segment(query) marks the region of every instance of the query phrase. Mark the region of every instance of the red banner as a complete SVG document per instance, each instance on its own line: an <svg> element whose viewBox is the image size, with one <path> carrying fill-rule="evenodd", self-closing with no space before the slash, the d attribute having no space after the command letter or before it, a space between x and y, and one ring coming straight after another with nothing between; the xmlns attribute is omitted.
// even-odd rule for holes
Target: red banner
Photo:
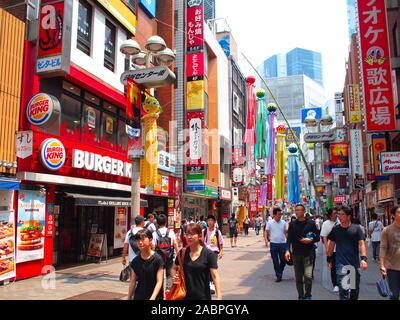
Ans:
<svg viewBox="0 0 400 320"><path fill-rule="evenodd" d="M393 100L390 57L385 0L366 0L364 1L357 1L359 18L361 50L362 69L364 89L364 99L366 111L367 131L391 131L396 129L396 122Z"/></svg>
<svg viewBox="0 0 400 320"><path fill-rule="evenodd" d="M203 4L197 6L192 2L194 1L189 1L187 11L187 22L186 26L187 42L187 51L199 51L203 49L204 43L204 8ZM193 7L189 6L193 5Z"/></svg>
<svg viewBox="0 0 400 320"><path fill-rule="evenodd" d="M188 130L187 143L188 147L186 152L187 158L186 165L193 166L204 165L204 153L205 139L204 116L204 112L187 112L187 126Z"/></svg>
<svg viewBox="0 0 400 320"><path fill-rule="evenodd" d="M273 200L273 185L272 183L273 179L273 175L268 175L267 178L267 200Z"/></svg>
<svg viewBox="0 0 400 320"><path fill-rule="evenodd" d="M205 71L204 68L204 62L205 64L204 58L204 54L203 52L200 52L196 53L191 53L187 55L187 76L188 78L195 77L204 76Z"/></svg>

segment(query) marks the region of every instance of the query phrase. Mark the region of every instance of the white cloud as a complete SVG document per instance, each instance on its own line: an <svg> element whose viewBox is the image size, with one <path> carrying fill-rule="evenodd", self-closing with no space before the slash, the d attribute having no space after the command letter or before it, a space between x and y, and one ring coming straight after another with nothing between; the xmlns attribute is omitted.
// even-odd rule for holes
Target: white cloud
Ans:
<svg viewBox="0 0 400 320"><path fill-rule="evenodd" d="M232 30L233 35L240 49L252 62L256 67L264 60L275 53L284 53L296 47L308 49L321 52L323 57L323 75L327 98L332 99L335 92L343 90L345 75L345 61L348 55L347 9L345 0L249 0L245 1L229 0L216 0L216 12L217 18L226 18ZM245 74L255 74L246 67Z"/></svg>

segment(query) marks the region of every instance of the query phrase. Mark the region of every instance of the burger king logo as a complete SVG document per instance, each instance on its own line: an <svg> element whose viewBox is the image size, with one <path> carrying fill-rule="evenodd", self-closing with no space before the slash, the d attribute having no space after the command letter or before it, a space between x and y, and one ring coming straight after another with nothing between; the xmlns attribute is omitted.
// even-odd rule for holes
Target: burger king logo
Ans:
<svg viewBox="0 0 400 320"><path fill-rule="evenodd" d="M50 95L42 93L39 93L32 98L28 104L26 112L27 113L27 117L30 123L34 125L39 126L43 125L49 122L50 119L54 118L54 116L59 114L60 110L60 106L58 100L54 97Z"/></svg>
<svg viewBox="0 0 400 320"><path fill-rule="evenodd" d="M66 158L66 152L64 147L62 143L57 139L53 138L50 138L43 141L40 148L40 157L42 164L48 169L54 171L60 169L64 165Z"/></svg>

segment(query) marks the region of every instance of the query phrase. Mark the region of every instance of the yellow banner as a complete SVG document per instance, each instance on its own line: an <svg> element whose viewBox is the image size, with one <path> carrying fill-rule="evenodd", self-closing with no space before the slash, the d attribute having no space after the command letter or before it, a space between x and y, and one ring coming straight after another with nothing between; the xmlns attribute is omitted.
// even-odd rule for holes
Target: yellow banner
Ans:
<svg viewBox="0 0 400 320"><path fill-rule="evenodd" d="M124 1L120 0L96 0L112 15L124 26L134 35L136 35L136 27L137 19L135 13L133 12L134 8L130 8Z"/></svg>
<svg viewBox="0 0 400 320"><path fill-rule="evenodd" d="M348 87L348 91L349 111L350 115L349 119L350 123L361 123L361 113L360 94L359 85L355 84L353 85L349 85Z"/></svg>
<svg viewBox="0 0 400 320"><path fill-rule="evenodd" d="M199 80L197 81L193 81L187 82L187 110L193 111L194 110L204 110L204 102L205 98L204 91L204 80Z"/></svg>

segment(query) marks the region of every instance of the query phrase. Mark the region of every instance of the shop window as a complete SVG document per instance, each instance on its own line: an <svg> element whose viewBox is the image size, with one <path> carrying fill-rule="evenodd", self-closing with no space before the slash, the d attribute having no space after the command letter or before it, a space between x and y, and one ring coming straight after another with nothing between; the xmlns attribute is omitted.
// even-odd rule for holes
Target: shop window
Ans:
<svg viewBox="0 0 400 320"><path fill-rule="evenodd" d="M80 97L81 93L81 89L75 85L66 81L63 81L63 89L79 97Z"/></svg>
<svg viewBox="0 0 400 320"><path fill-rule="evenodd" d="M92 7L85 1L81 0L79 2L78 17L78 21L77 44L77 48L86 54L90 56L91 46L91 35L92 13Z"/></svg>
<svg viewBox="0 0 400 320"><path fill-rule="evenodd" d="M118 123L117 119L112 115L107 113L103 113L103 123L102 146L108 147L107 148L109 149L116 150L117 148Z"/></svg>
<svg viewBox="0 0 400 320"><path fill-rule="evenodd" d="M61 136L76 139L81 139L81 102L78 100L65 94L62 94L60 104L61 102Z"/></svg>
<svg viewBox="0 0 400 320"><path fill-rule="evenodd" d="M98 144L100 141L100 123L101 112L97 109L91 106L85 104L83 113L84 115L83 132L82 137L83 135L83 141L87 143L94 143Z"/></svg>
<svg viewBox="0 0 400 320"><path fill-rule="evenodd" d="M115 48L116 28L112 23L107 20L106 19L105 34L104 55L104 66L108 69L114 72L115 62Z"/></svg>
<svg viewBox="0 0 400 320"><path fill-rule="evenodd" d="M137 0L122 0L128 7L133 13L137 14L137 9L138 5L137 4Z"/></svg>
<svg viewBox="0 0 400 320"><path fill-rule="evenodd" d="M125 153L127 152L128 142L128 137L126 131L126 126L125 121L121 120L119 120L118 131L118 152Z"/></svg>
<svg viewBox="0 0 400 320"><path fill-rule="evenodd" d="M99 106L100 104L100 99L97 97L88 92L85 92L84 98L91 103Z"/></svg>

